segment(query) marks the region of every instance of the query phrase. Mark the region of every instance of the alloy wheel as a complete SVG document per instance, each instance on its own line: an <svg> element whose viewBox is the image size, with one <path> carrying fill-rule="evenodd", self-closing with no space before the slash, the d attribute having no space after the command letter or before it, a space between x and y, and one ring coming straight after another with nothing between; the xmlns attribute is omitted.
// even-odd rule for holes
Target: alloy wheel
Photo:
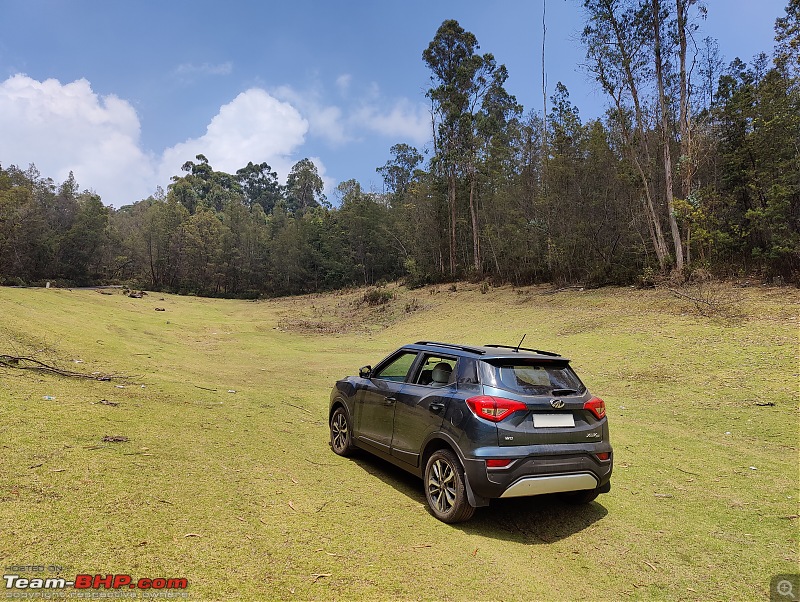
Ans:
<svg viewBox="0 0 800 602"><path fill-rule="evenodd" d="M454 469L448 462L443 459L437 459L433 464L430 471L427 485L430 497L439 513L445 514L454 506L456 496L455 479L455 473Z"/></svg>
<svg viewBox="0 0 800 602"><path fill-rule="evenodd" d="M346 418L342 412L337 412L333 418L331 425L332 443L335 451L339 452L343 451L347 448L349 433L349 431Z"/></svg>

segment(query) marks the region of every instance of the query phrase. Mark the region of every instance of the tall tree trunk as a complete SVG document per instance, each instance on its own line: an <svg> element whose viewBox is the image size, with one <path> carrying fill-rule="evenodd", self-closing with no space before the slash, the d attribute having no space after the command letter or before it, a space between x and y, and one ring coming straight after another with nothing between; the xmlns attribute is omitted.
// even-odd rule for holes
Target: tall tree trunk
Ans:
<svg viewBox="0 0 800 602"><path fill-rule="evenodd" d="M474 268L477 274L482 273L482 261L480 247L480 241L478 219L475 196L476 182L476 175L473 170L470 180L469 206L472 225L473 243L473 252Z"/></svg>
<svg viewBox="0 0 800 602"><path fill-rule="evenodd" d="M156 274L155 262L153 258L153 249L152 238L148 237L147 241L148 251L148 255L150 267L152 284L153 288L158 288L158 278Z"/></svg>
<svg viewBox="0 0 800 602"><path fill-rule="evenodd" d="M543 0L542 27L542 32L543 36L542 43L542 89L543 105L542 122L541 145L542 162L541 185L543 190L545 185L545 174L546 164L549 152L547 146L547 96L545 52L546 32L546 0Z"/></svg>
<svg viewBox="0 0 800 602"><path fill-rule="evenodd" d="M627 35L613 11L612 3L604 3L605 17L611 24L615 38L616 44L622 54L622 67L625 82L630 93L634 106L635 130L633 135L625 128L626 142L640 178L645 199L645 205L649 222L649 227L657 259L661 270L665 270L668 251L660 220L654 204L651 183L644 166L649 166L651 162L649 149L645 131L644 114L640 102L638 85L632 69L633 59L626 50L626 41ZM612 94L615 100L620 115L625 115L620 96ZM636 149L637 144L640 150L638 156Z"/></svg>
<svg viewBox="0 0 800 602"><path fill-rule="evenodd" d="M680 122L681 154L680 161L682 198L687 201L692 191L692 184L694 169L694 164L692 155L691 124L691 113L689 107L689 98L690 90L688 81L686 64L687 56L687 15L688 9L693 0L676 0L676 10L679 45L680 100ZM686 262L690 263L690 254L689 225L687 225L686 252Z"/></svg>
<svg viewBox="0 0 800 602"><path fill-rule="evenodd" d="M457 183L456 178L455 167L451 166L448 176L448 197L450 212L450 234L449 251L450 275L454 277L456 274L456 246L457 242L456 229L457 214L456 207L456 189Z"/></svg>
<svg viewBox="0 0 800 602"><path fill-rule="evenodd" d="M654 40L654 56L660 113L665 183L664 195L668 213L668 217L674 244L676 266L677 272L682 272L684 267L684 259L681 236L674 210L672 166L670 144L670 131L668 110L664 86L664 81L661 40L660 0L652 0Z"/></svg>
<svg viewBox="0 0 800 602"><path fill-rule="evenodd" d="M644 208L652 243L659 265L662 270L666 267L666 259L668 255L667 247L660 221L653 199L650 180L643 166L643 156L645 165L649 165L649 152L642 127L643 122L638 103L635 86L632 80L629 84L633 86L636 111L636 131L632 133L623 121L619 122L628 156L635 168L641 182L643 196L642 203ZM624 110L619 97L614 97L618 113L622 114ZM638 139L639 152L637 153L637 144L636 139Z"/></svg>

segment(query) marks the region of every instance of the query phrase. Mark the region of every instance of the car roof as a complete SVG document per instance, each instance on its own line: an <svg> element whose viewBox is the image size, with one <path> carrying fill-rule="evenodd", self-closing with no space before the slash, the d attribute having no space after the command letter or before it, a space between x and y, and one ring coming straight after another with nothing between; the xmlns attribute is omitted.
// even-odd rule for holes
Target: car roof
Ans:
<svg viewBox="0 0 800 602"><path fill-rule="evenodd" d="M408 349L423 351L438 351L463 356L468 356L483 360L504 359L533 359L568 362L570 360L554 352L495 344L487 344L478 346L426 341L419 341L404 347Z"/></svg>

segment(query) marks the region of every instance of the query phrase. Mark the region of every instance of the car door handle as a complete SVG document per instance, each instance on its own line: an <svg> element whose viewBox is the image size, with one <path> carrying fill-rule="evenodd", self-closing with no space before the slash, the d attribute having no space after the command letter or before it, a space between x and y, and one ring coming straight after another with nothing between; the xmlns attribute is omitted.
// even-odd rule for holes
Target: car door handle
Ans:
<svg viewBox="0 0 800 602"><path fill-rule="evenodd" d="M437 413L442 410L444 409L444 404L440 403L431 403L429 407L430 410Z"/></svg>
<svg viewBox="0 0 800 602"><path fill-rule="evenodd" d="M388 396L384 398L384 404L386 405L390 405L394 404L397 400L393 397Z"/></svg>

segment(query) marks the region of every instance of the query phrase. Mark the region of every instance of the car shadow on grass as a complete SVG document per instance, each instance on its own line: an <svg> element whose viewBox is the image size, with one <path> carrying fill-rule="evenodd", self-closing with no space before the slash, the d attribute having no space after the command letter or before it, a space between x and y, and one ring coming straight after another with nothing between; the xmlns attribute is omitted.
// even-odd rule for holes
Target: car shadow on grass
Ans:
<svg viewBox="0 0 800 602"><path fill-rule="evenodd" d="M588 528L605 517L609 513L601 503L602 495L597 501L587 504L568 504L558 494L529 497L491 500L490 506L478 508L472 520L451 526L469 534L533 545L550 544L567 538ZM364 453L357 453L352 459L358 466L412 500L427 507L422 481L413 475L377 457Z"/></svg>
<svg viewBox="0 0 800 602"><path fill-rule="evenodd" d="M426 501L421 479L395 466L389 462L365 452L359 450L351 457L352 461L370 475L374 476L408 497L415 502L425 505Z"/></svg>
<svg viewBox="0 0 800 602"><path fill-rule="evenodd" d="M608 513L607 509L597 501L587 504L568 504L557 494L528 497L492 500L488 507L478 508L472 519L468 522L454 526L467 533L533 545L550 544L567 538L588 528L605 517Z"/></svg>

